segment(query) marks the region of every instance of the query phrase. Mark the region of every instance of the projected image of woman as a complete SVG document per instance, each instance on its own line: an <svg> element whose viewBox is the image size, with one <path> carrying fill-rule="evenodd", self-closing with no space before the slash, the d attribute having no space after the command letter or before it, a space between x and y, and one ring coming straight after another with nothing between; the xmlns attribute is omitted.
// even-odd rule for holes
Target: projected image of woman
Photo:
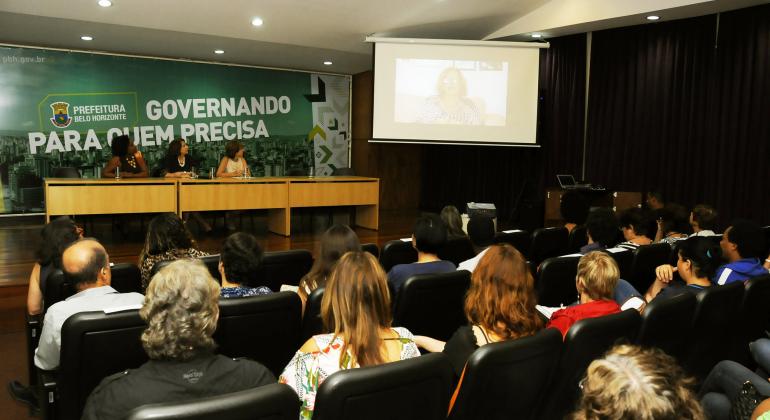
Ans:
<svg viewBox="0 0 770 420"><path fill-rule="evenodd" d="M467 84L465 78L459 70L453 67L448 67L441 72L437 79L436 89L437 95L428 97L422 107L422 113L416 121L420 123L443 124L482 125L481 114L474 102L467 97Z"/></svg>

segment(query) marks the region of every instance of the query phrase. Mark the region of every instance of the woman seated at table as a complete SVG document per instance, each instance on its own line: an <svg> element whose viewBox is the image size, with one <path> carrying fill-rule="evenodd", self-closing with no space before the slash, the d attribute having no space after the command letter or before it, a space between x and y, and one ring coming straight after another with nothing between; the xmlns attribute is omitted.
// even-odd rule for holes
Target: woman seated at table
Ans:
<svg viewBox="0 0 770 420"><path fill-rule="evenodd" d="M115 178L116 174L116 168L119 168L121 177L126 178L148 177L148 170L144 159L131 139L126 135L121 135L112 139L111 147L112 157L103 169L102 174L102 178Z"/></svg>
<svg viewBox="0 0 770 420"><path fill-rule="evenodd" d="M676 267L666 264L656 267L656 278L644 297L649 302L658 297L669 297L684 293L696 293L712 285L711 281L721 263L721 250L720 246L707 237L692 237L677 243L678 257ZM674 281L674 272L678 272L682 281Z"/></svg>
<svg viewBox="0 0 770 420"><path fill-rule="evenodd" d="M40 233L41 237L39 246L36 252L36 261L31 272L29 280L27 303L27 310L30 315L42 314L43 306L43 295L45 288L45 283L48 276L54 269L61 269L61 256L63 251L68 245L82 237L83 230L68 217L62 217L54 220L44 226Z"/></svg>
<svg viewBox="0 0 770 420"><path fill-rule="evenodd" d="M161 173L165 178L188 178L192 176L195 163L188 157L189 147L183 138L178 138L170 142ZM182 215L185 221L191 216L199 225L203 232L208 233L212 231L212 227L204 220L198 212L186 212Z"/></svg>
<svg viewBox="0 0 770 420"><path fill-rule="evenodd" d="M221 278L220 298L232 298L265 295L272 293L269 287L263 286L254 286L258 278L259 269L262 262L264 253L257 240L252 234L240 232L228 236L222 247L218 268Z"/></svg>
<svg viewBox="0 0 770 420"><path fill-rule="evenodd" d="M479 347L490 343L515 339L535 334L544 324L537 311L533 277L523 255L510 244L491 245L473 272L471 278L471 284L465 300L465 314L469 324L458 329L446 343L429 337L415 336L417 345L431 352L443 351L448 356L459 378L468 358Z"/></svg>
<svg viewBox="0 0 770 420"><path fill-rule="evenodd" d="M420 355L411 333L404 328L392 328L390 298L385 274L375 257L365 251L347 252L333 269L322 300L321 317L326 328L334 333L313 336L303 345L290 361L279 378L279 382L287 384L293 388L301 400L300 419L312 418L317 389L328 377L337 371L375 365L417 357Z"/></svg>
<svg viewBox="0 0 770 420"><path fill-rule="evenodd" d="M250 176L248 164L244 157L245 146L237 140L231 140L226 143L225 150L225 155L220 162L219 166L216 173L216 177L235 177Z"/></svg>
<svg viewBox="0 0 770 420"><path fill-rule="evenodd" d="M325 286L332 270L337 262L346 252L353 251L361 251L361 247L359 239L354 231L349 226L337 224L331 227L325 231L321 238L320 243L319 256L315 261L310 271L300 280L297 292L302 302L303 311L309 295L316 289Z"/></svg>
<svg viewBox="0 0 770 420"><path fill-rule="evenodd" d="M182 221L175 213L165 213L157 216L149 223L144 247L139 256L139 265L141 273L142 288L146 289L150 281L150 276L156 263L160 262L188 258L197 258L209 255L208 253L197 249L194 240Z"/></svg>

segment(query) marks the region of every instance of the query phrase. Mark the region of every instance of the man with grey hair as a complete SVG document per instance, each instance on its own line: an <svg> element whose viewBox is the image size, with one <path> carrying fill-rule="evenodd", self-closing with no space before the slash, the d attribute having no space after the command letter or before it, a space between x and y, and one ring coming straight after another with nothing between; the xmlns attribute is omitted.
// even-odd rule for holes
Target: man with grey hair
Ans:
<svg viewBox="0 0 770 420"><path fill-rule="evenodd" d="M277 382L272 373L262 365L250 360L234 359L214 354L215 343L212 337L217 325L219 314L218 300L220 293L219 286L207 269L199 260L178 260L161 269L152 279L147 289L145 302L139 313L148 325L142 335L142 345L151 360L137 369L125 371L105 378L88 399L82 419L115 419L122 418L133 409L143 405L165 402L176 402L235 392Z"/></svg>

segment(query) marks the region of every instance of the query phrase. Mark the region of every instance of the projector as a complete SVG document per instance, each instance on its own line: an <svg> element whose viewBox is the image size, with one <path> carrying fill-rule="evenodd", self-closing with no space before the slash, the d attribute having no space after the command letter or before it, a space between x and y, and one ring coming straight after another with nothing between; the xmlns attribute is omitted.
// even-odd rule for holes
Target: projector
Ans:
<svg viewBox="0 0 770 420"><path fill-rule="evenodd" d="M480 203L468 202L467 205L467 213L470 218L482 216L480 217L496 218L496 206L492 203Z"/></svg>

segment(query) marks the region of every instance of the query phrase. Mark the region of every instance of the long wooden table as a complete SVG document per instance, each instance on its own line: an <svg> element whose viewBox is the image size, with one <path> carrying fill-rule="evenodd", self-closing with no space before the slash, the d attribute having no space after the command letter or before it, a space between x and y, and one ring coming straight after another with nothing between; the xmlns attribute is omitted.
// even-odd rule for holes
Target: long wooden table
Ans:
<svg viewBox="0 0 770 420"><path fill-rule="evenodd" d="M336 177L266 177L262 178L168 179L145 178L141 179L58 179L50 178L45 180L46 207L46 222L54 215L75 215L167 212L207 211L264 209L268 210L268 227L270 231L286 236L291 232L291 209L303 207L356 206L356 224L369 229L378 230L379 196L379 178L341 176Z"/></svg>

